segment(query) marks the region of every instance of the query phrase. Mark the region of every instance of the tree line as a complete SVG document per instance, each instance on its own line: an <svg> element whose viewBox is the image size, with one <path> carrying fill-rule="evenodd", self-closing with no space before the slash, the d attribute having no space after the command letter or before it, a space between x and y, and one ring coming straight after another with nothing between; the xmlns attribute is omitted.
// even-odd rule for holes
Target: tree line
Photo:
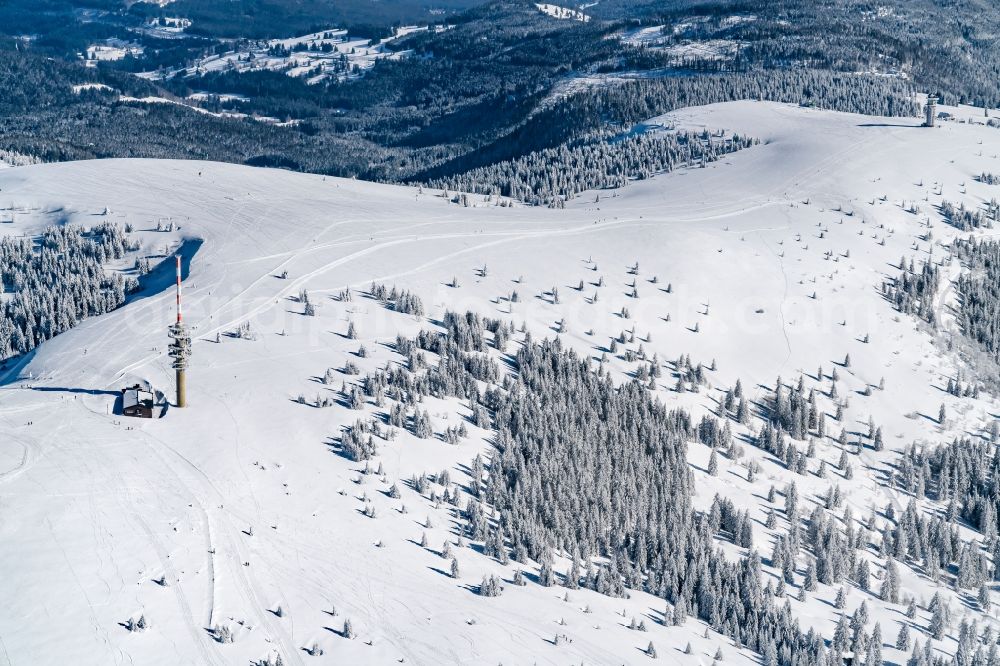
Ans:
<svg viewBox="0 0 1000 666"><path fill-rule="evenodd" d="M138 286L136 279L118 272L109 272L104 268L108 262L122 258L127 250L134 249L122 227L112 223L103 223L87 230L74 225L48 227L37 239L7 236L0 239L0 287L11 295L0 305L0 361L28 352L46 340L73 327L83 319L113 310L123 304L127 295Z"/></svg>

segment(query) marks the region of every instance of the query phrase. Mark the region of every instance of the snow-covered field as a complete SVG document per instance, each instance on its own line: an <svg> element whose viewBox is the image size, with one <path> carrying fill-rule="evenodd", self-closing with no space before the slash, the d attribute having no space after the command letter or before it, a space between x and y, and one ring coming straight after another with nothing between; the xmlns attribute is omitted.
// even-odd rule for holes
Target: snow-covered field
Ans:
<svg viewBox="0 0 1000 666"><path fill-rule="evenodd" d="M140 56L145 50L142 46L122 41L123 40L112 39L100 44L89 45L86 51L86 58L89 64L95 65L100 61L115 61L122 60L130 56Z"/></svg>
<svg viewBox="0 0 1000 666"><path fill-rule="evenodd" d="M588 22L592 19L589 15L579 10L548 3L536 3L536 7L543 13L554 18L565 20L573 20L581 22Z"/></svg>
<svg viewBox="0 0 1000 666"><path fill-rule="evenodd" d="M88 91L112 91L113 89L109 85L98 83L88 83L84 84L77 84L72 87L72 91L77 94Z"/></svg>
<svg viewBox="0 0 1000 666"><path fill-rule="evenodd" d="M557 321L565 322L562 341L598 358L610 337L632 328L648 353L718 363L706 391L677 394L666 374L657 391L664 402L705 413L738 378L751 398L762 398L777 376L815 389L828 412L830 380L814 376L851 356L837 386L849 400L843 425L865 430L870 416L885 430L885 451L865 450L851 480L836 471L840 450L833 439L817 442L817 457L828 462L828 478L796 475L753 445L739 462L722 459L718 476L707 475L708 448L690 444L697 508L707 508L716 492L753 511L756 547L769 554L774 531L765 527L767 488L797 480L806 515L836 482L859 521L889 504L904 508L910 497L879 482L904 446L979 433L999 407L992 395L957 399L940 390L962 363L943 341L954 332L954 290L945 285L936 306L943 325L937 334L894 310L878 291L902 257L945 257L957 232L943 223L934 206L943 198L975 207L995 195L973 175L999 169L1000 131L981 124L947 122L937 129L920 128L918 119L881 119L751 101L680 110L650 125L723 129L761 138L761 144L708 166L637 182L623 190L578 197L563 210L456 205L432 191L211 163L121 160L41 165L0 170L0 205L18 213L0 233L25 235L59 219L89 225L108 216L134 225L150 253L200 238L185 281L185 319L195 328L187 408L147 422L111 414L116 390L142 380L171 393L166 327L173 319L173 291L147 296L58 336L0 375L0 593L9 611L0 615L0 655L12 664L243 664L280 654L285 663L550 664L644 664L650 639L664 663L708 664L720 646L727 664L757 663L757 658L692 619L680 628L656 623L665 602L640 592L625 600L531 583L486 599L474 592L485 572L510 580L515 568L453 543L462 574L455 580L437 551L456 526L451 513L403 483L414 475L444 470L463 480L476 453L490 451L489 433L475 428L459 446L403 434L379 447L383 478L334 453L329 445L359 412L301 404L357 378L338 373L350 360L366 372L400 359L387 343L429 327L449 308L523 322L535 337L554 336ZM874 622L881 622L887 662L906 662L892 645L905 609L849 586L848 613L866 599ZM829 639L836 623L835 588L820 584L804 603L788 595L793 613ZM965 614L1000 625L950 590L902 566L902 592L924 604L938 590L953 603L955 622ZM373 280L414 290L428 307L426 318L396 314L363 294ZM468 405L427 399L436 433L459 423ZM181 228L161 241L152 229L167 217ZM306 288L318 310L305 317L296 297ZM256 341L226 336L246 321L256 333ZM144 614L150 629L131 633L122 625ZM218 643L209 629L227 626L236 642ZM612 357L613 375L623 381L629 364ZM943 429L933 418L942 402L951 416ZM745 466L754 459L763 470L749 483ZM335 371L337 387L317 381L329 367ZM647 633L627 628L632 617L646 620ZM914 621L915 633L929 621L923 607ZM349 618L358 638L339 635ZM326 653L316 658L303 651L315 643ZM944 274L955 278L959 265L947 260ZM948 654L956 646L951 638L935 645ZM347 287L354 295L348 302L334 298ZM541 296L554 286L560 302ZM353 321L359 339L344 335Z"/></svg>
<svg viewBox="0 0 1000 666"><path fill-rule="evenodd" d="M659 44L661 40L666 39L666 36L664 32L665 26L661 25L638 27L627 31L622 34L621 39L625 43L638 46L639 45L654 46Z"/></svg>
<svg viewBox="0 0 1000 666"><path fill-rule="evenodd" d="M374 66L380 59L398 59L408 55L408 51L394 51L389 48L390 43L414 32L428 30L428 27L407 26L398 28L393 37L375 41L351 36L344 29L333 29L287 39L277 39L254 43L247 48L206 56L182 71L186 76L225 71L243 72L261 70L283 71L289 76L304 77L311 85L330 78L341 80L358 76ZM142 73L145 78L155 79L177 74L175 70Z"/></svg>
<svg viewBox="0 0 1000 666"><path fill-rule="evenodd" d="M738 52L740 44L736 41L724 39L715 39L700 41L690 41L665 47L664 51L681 62L685 59L695 58L703 60L720 60L734 57Z"/></svg>
<svg viewBox="0 0 1000 666"><path fill-rule="evenodd" d="M671 30L667 31L664 25L642 27L628 30L621 34L620 38L623 43L635 46L641 46L656 50L661 50L673 57L680 63L685 59L694 58L712 60L732 58L739 51L740 43L736 41L727 39L718 39L700 40L684 39L678 42L678 35L682 32L676 26ZM729 17L735 19L742 17Z"/></svg>
<svg viewBox="0 0 1000 666"><path fill-rule="evenodd" d="M177 39L184 38L188 29L192 27L193 23L190 19L181 17L163 17L151 19L141 29L142 32L163 39Z"/></svg>

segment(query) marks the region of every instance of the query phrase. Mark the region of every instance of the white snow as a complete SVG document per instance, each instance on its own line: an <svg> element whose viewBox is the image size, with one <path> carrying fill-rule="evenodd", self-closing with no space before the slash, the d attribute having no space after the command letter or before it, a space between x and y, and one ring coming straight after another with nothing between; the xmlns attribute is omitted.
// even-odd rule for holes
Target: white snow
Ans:
<svg viewBox="0 0 1000 666"><path fill-rule="evenodd" d="M0 149L0 168L6 168L11 167L24 166L41 163L42 160L35 156L27 155L13 151Z"/></svg>
<svg viewBox="0 0 1000 666"><path fill-rule="evenodd" d="M663 32L665 26L660 25L635 28L627 31L622 35L621 40L626 43L633 45L647 45L656 44L660 39L664 37Z"/></svg>
<svg viewBox="0 0 1000 666"><path fill-rule="evenodd" d="M336 28L291 38L252 42L245 48L207 56L182 71L185 76L192 76L212 72L232 70L243 72L261 70L283 71L289 76L304 77L311 85L332 78L342 80L359 76L383 59L395 60L408 56L410 51L393 51L388 46L393 42L415 32L428 30L428 26L404 26L397 28L394 36L377 41L350 36L346 30ZM142 73L143 78L158 79L175 75L177 70L166 70ZM282 47L291 51L289 55L271 55L271 49Z"/></svg>
<svg viewBox="0 0 1000 666"><path fill-rule="evenodd" d="M281 121L277 118L234 111L226 111L214 112L204 108L190 104L179 98L169 98L158 96L147 96L139 98L131 96L120 96L119 101L126 104L150 105L155 104L170 104L187 108L197 113L220 118L248 119L263 123L284 126L294 125L302 121L295 119L287 121ZM201 97L197 93L187 98L196 101L204 101L208 96ZM219 98L239 99L238 96L224 96Z"/></svg>
<svg viewBox="0 0 1000 666"><path fill-rule="evenodd" d="M149 422L110 416L114 390L143 380L170 394L173 376L165 350L174 297L169 288L84 324L42 345L36 354L0 373L0 594L11 612L0 616L3 652L12 664L241 664L280 652L286 663L648 663L641 650L652 639L665 663L707 664L720 644L730 665L757 661L695 621L667 629L650 620L665 604L640 592L623 601L529 584L488 600L469 591L487 571L509 579L513 571L467 548L457 549L461 580L442 575L448 562L415 544L426 530L434 551L452 534L448 515L402 483L415 474L450 469L454 479L489 440L481 430L457 447L404 434L379 448L387 483L331 452L328 443L360 414L341 407L318 409L295 402L327 392L314 378L350 359L368 371L397 358L384 343L432 324L392 313L357 292L350 303L331 298L346 286L363 291L373 279L420 293L433 320L447 309L468 309L525 323L537 338L565 318L564 341L588 352L634 324L649 353L719 363L711 384L725 389L740 379L755 398L778 377L829 389L807 376L851 355L838 387L851 399L845 422L855 428L872 416L885 429L886 451L865 453L853 480L839 479L836 444L820 443L818 455L831 462L828 480L794 475L750 445L739 464L722 460L717 478L702 473L710 452L700 444L689 447L700 508L721 492L754 512L757 548L768 554L772 536L763 526L767 489L797 479L805 510L836 481L859 519L888 503L903 507L910 498L875 481L910 442L938 443L980 428L998 408L993 396L959 400L937 389L962 363L933 334L883 301L877 289L901 256L943 256L955 233L932 208L942 197L975 206L994 195L972 175L998 169L1000 130L951 121L935 129L919 128L919 119L881 119L758 102L738 102L679 111L650 121L650 126L725 129L759 137L763 143L704 168L680 171L573 201L564 210L456 206L433 191L201 162L119 160L41 165L0 171L0 214L15 218L0 233L29 234L57 218L90 225L103 210L143 231L167 216L182 226L175 234L137 231L149 253L194 237L202 240L185 283L185 317L195 330L188 408ZM830 636L835 622L834 589L820 584L807 602L790 601L802 623ZM887 643L894 640L901 611L854 589L847 609L866 599ZM973 612L948 591L902 567L904 592L925 601L939 588L960 615ZM718 390L677 395L665 378L660 398L702 412L713 409ZM438 432L468 411L455 401L426 401ZM600 276L608 283L595 305L569 286ZM305 317L292 297L305 287L318 305L317 317ZM626 267L640 262L639 300L628 297ZM946 429L912 413L934 414L943 401L953 416ZM234 629L235 644L218 644L206 630L217 624ZM946 288L938 304L948 334L955 291ZM245 320L259 333L256 342L225 337ZM119 625L144 613L149 630L132 634ZM564 296L558 306L533 296L556 285ZM746 482L745 462L759 459L763 470L754 483ZM335 633L349 617L359 637L348 641ZM886 389L867 397L855 393L883 377ZM648 633L627 630L630 617L647 618ZM523 297L516 305L496 300L516 287ZM316 660L301 651L315 641L326 651ZM361 340L342 337L350 320L357 324ZM362 341L374 353L364 360L352 356ZM381 493L396 481L401 501ZM570 644L551 645L557 632L573 638ZM625 364L612 360L615 377L624 379ZM362 515L365 494L378 517ZM934 243L920 240L931 220ZM630 322L612 315L628 306ZM906 661L886 646L887 660Z"/></svg>
<svg viewBox="0 0 1000 666"><path fill-rule="evenodd" d="M135 29L162 39L182 39L187 36L186 31L193 26L192 20L184 17L164 17L162 19L158 18L151 18L143 27Z"/></svg>
<svg viewBox="0 0 1000 666"><path fill-rule="evenodd" d="M100 83L88 83L73 85L72 89L74 93L78 94L85 91L95 90L110 91L114 90L110 86Z"/></svg>
<svg viewBox="0 0 1000 666"><path fill-rule="evenodd" d="M620 36L621 42L634 46L640 46L664 52L674 57L678 65L686 58L694 58L714 60L733 58L741 45L738 41L727 39L695 40L686 39L678 43L676 36L682 32L676 26L667 33L664 25L656 25L636 28L623 32ZM724 20L723 24L734 24L754 20L754 18L733 16Z"/></svg>
<svg viewBox="0 0 1000 666"><path fill-rule="evenodd" d="M536 7L543 13L554 18L566 20L573 20L581 22L589 22L592 18L582 11L548 3L536 3Z"/></svg>
<svg viewBox="0 0 1000 666"><path fill-rule="evenodd" d="M115 61L122 60L129 56L141 56L145 49L140 45L130 43L115 39L109 39L105 43L90 45L86 51L86 57L88 64L93 65L100 61Z"/></svg>
<svg viewBox="0 0 1000 666"><path fill-rule="evenodd" d="M249 97L243 95L231 94L219 94L203 92L197 92L188 96L187 99L201 102L213 99L217 99L221 102L240 101L249 101Z"/></svg>
<svg viewBox="0 0 1000 666"><path fill-rule="evenodd" d="M686 58L695 58L703 60L719 60L733 57L737 54L740 44L733 40L719 39L712 40L690 41L665 47L664 51L680 61Z"/></svg>

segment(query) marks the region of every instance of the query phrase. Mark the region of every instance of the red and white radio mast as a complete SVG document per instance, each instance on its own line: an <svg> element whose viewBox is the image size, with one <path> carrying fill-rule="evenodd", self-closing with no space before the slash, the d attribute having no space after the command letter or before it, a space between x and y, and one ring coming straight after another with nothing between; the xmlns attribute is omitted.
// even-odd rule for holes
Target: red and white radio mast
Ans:
<svg viewBox="0 0 1000 666"><path fill-rule="evenodd" d="M169 328L168 334L172 341L169 348L169 354L173 359L172 367L176 370L176 401L178 407L187 407L186 392L186 370L191 352L191 338L186 326L183 322L182 311L181 258L179 254L176 258L176 323Z"/></svg>

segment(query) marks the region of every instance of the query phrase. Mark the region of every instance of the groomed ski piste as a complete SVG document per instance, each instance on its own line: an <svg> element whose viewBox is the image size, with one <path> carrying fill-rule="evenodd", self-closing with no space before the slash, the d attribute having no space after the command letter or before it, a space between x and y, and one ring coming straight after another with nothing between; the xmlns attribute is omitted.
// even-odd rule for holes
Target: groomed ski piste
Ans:
<svg viewBox="0 0 1000 666"><path fill-rule="evenodd" d="M941 387L980 360L966 351L955 325L957 260L945 260L935 331L885 300L880 285L898 274L900 257L940 259L960 232L946 224L935 207L944 199L976 208L994 195L975 175L1000 168L1000 130L983 125L982 109L948 109L972 120L923 129L919 119L874 118L761 102L739 102L681 110L655 122L687 128L723 129L757 137L762 143L713 163L578 197L563 210L498 206L475 195L467 208L436 191L205 162L118 160L24 166L0 171L0 203L15 213L1 233L29 235L54 222L88 225L107 219L132 224L144 252L166 262L179 249L185 256L185 317L195 340L188 376L189 406L146 421L113 413L119 389L144 381L174 400L166 329L175 316L171 274L117 311L81 322L0 373L0 597L0 664L243 664L280 658L284 664L646 664L651 640L663 664L710 664L720 648L726 664L760 663L760 657L690 617L683 626L662 626L663 599L635 590L623 599L535 583L538 563L503 565L460 537L453 507L417 492L408 480L447 469L459 488L466 486L474 457L492 451L491 432L472 425L458 445L401 431L366 464L351 461L336 448L343 427L384 408L314 407L315 397L339 398L340 385L404 359L392 348L397 337L435 329L446 311L472 311L525 326L535 340L553 336L597 361L612 337L634 329L634 344L666 361L684 355L714 368L699 391L678 393L667 369L656 385L659 399L697 415L715 412L722 393L740 380L750 400L765 400L778 377L816 389L821 408L833 414L829 377L816 378L817 367L839 372L838 390L850 403L830 432L867 430L870 417L884 430L885 449L852 456L853 479L838 470L841 449L832 435L819 440L805 476L748 442L740 459L718 458L718 474L708 474L709 447L689 442L696 508L706 510L717 493L750 510L765 577L776 584L780 574L766 564L777 528L767 529L768 490L796 481L804 516L837 484L859 523L890 505L901 511L912 498L884 481L905 447L982 433L999 408L993 394L955 398ZM918 600L917 617L908 619L905 603L889 604L849 583L845 610L834 607L838 587L821 584L799 601L800 570L785 596L801 626L831 638L840 616L867 602L871 626L880 623L887 663L904 663L910 654L893 649L901 622L925 643L930 598L938 591L953 607L949 633L933 647L950 656L962 617L1000 627L974 600L901 564L901 598ZM373 282L413 291L426 306L422 317L394 312L367 294ZM467 402L425 398L436 436L469 417ZM484 573L500 576L506 589L496 598L476 594ZM628 381L635 365L608 353L614 381ZM438 551L448 539L462 571L454 578ZM757 416L746 426L731 422L736 437L761 430ZM883 559L869 547L873 575L880 578ZM300 291L307 290L316 316L304 315ZM524 587L509 584L518 568L529 578ZM719 538L732 559L747 552ZM142 615L149 626L143 632L126 629ZM941 511L941 504L922 499L922 511ZM508 345L512 354L525 338L519 330ZM173 232L154 230L163 219L175 223ZM814 473L819 460L827 461L827 479ZM746 480L751 460L761 466L753 481ZM348 362L360 367L360 376L342 373ZM963 539L982 537L963 524ZM950 418L936 423L942 402Z"/></svg>

